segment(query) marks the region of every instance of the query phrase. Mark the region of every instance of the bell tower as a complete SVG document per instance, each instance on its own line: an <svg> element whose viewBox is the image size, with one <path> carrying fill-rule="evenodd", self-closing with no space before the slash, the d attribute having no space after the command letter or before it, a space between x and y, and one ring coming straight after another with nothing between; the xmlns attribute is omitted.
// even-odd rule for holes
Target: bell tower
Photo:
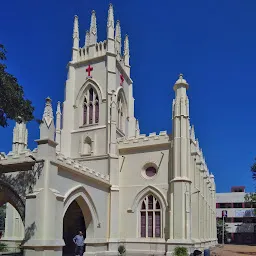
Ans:
<svg viewBox="0 0 256 256"><path fill-rule="evenodd" d="M60 152L68 157L83 161L88 161L94 158L104 157L110 154L113 155L118 155L116 141L118 137L135 137L136 125L136 120L134 117L133 83L130 77L129 52L129 40L127 34L124 38L123 55L122 48L121 24L119 20L115 24L114 17L113 5L110 3L108 12L106 40L98 42L97 38L97 25L96 12L92 11L91 16L90 29L86 31L84 38L86 38L81 47L79 28L79 21L78 16L74 16L73 39L72 58L68 65L68 75L65 87L65 99L63 104L62 119L62 126L60 130L58 134L58 139L61 143L58 147ZM61 134L61 139L59 139L59 133Z"/></svg>

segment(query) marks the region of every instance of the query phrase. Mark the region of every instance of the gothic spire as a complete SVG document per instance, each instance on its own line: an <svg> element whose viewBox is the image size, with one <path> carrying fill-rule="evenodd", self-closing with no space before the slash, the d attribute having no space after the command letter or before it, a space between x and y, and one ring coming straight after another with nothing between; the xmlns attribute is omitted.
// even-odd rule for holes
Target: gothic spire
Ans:
<svg viewBox="0 0 256 256"><path fill-rule="evenodd" d="M110 2L109 7L108 13L107 26L107 38L110 39L114 39L114 15L113 6Z"/></svg>
<svg viewBox="0 0 256 256"><path fill-rule="evenodd" d="M115 34L115 42L116 50L117 54L121 55L121 29L120 22L121 21L117 20Z"/></svg>
<svg viewBox="0 0 256 256"><path fill-rule="evenodd" d="M125 36L124 45L124 64L128 69L129 67L129 57L130 59L129 50L129 40L128 35Z"/></svg>
<svg viewBox="0 0 256 256"><path fill-rule="evenodd" d="M113 6L110 2L109 6L108 15L108 21L107 26L110 27L114 28L114 15Z"/></svg>
<svg viewBox="0 0 256 256"><path fill-rule="evenodd" d="M74 18L73 36L73 52L72 59L75 60L77 59L77 55L79 48L79 32L78 17L76 14Z"/></svg>
<svg viewBox="0 0 256 256"><path fill-rule="evenodd" d="M85 47L88 47L90 44L90 33L87 29L85 37Z"/></svg>
<svg viewBox="0 0 256 256"><path fill-rule="evenodd" d="M90 45L96 44L97 42L97 26L96 17L96 13L93 9L91 16L90 32Z"/></svg>

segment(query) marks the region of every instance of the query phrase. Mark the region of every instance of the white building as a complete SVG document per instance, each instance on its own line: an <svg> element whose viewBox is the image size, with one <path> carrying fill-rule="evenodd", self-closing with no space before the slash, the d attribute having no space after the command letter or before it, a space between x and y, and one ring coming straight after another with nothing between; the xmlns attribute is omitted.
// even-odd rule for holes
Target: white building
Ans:
<svg viewBox="0 0 256 256"><path fill-rule="evenodd" d="M245 202L245 195L247 194L244 186L240 186L236 187L232 187L230 193L216 193L216 204L217 220L222 218L222 211L225 210L227 211L227 218L225 218L225 222L227 225L227 232L229 233L229 237L233 243L241 243L245 244L247 243L252 244L250 243L256 244L256 231L255 227L256 223L256 218L254 214L254 208L256 208L255 204Z"/></svg>
<svg viewBox="0 0 256 256"><path fill-rule="evenodd" d="M157 135L154 131L148 135L140 134L139 123L134 114L133 82L130 75L129 53L129 38L125 36L122 55L120 21L114 22L113 5L109 6L107 28L107 39L102 42L97 42L97 32L96 13L92 11L90 30L86 32L85 42L81 42L79 35L78 16L74 20L72 59L68 64L68 76L65 89L65 99L62 112L58 103L55 125L50 97L46 99L46 104L40 129L40 137L37 141L38 147L31 152L27 147L27 132L25 124L17 124L14 132L13 151L1 158L0 169L5 173L2 178L3 187L8 187L9 195L2 193L3 201L11 202L15 209L9 205L7 220L6 239L19 239L14 230L22 230L21 223L13 223L17 215L11 212L17 210L25 224L25 236L24 247L26 256L57 256L72 253L74 249L72 239L80 229L86 233L86 248L85 255L117 255L118 245L125 245L128 254L136 253L142 255L171 255L175 247L184 246L190 248L206 248L216 244L216 230L215 187L214 176L209 173L205 160L189 118L189 101L187 96L188 84L181 74L174 85L175 97L172 104L172 135L162 131Z"/></svg>

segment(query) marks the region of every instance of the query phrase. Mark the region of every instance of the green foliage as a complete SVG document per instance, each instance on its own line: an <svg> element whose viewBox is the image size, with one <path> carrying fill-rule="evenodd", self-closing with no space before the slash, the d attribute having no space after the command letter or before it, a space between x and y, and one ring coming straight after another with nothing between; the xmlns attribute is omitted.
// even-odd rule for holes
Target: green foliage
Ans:
<svg viewBox="0 0 256 256"><path fill-rule="evenodd" d="M124 245L120 245L118 248L118 251L120 255L124 255L126 251L125 246Z"/></svg>
<svg viewBox="0 0 256 256"><path fill-rule="evenodd" d="M30 121L34 119L33 112L34 108L29 100L24 99L24 92L22 86L18 85L17 79L6 71L7 66L3 63L6 59L6 51L3 45L0 43L0 109L4 111L6 117L0 119L0 126L4 127L8 126L8 120L14 120L21 123L21 120Z"/></svg>
<svg viewBox="0 0 256 256"><path fill-rule="evenodd" d="M188 251L187 248L183 247L176 247L174 251L174 255L177 256L187 256L188 255Z"/></svg>
<svg viewBox="0 0 256 256"><path fill-rule="evenodd" d="M256 202L256 193L247 193L245 196L245 201L251 203L252 206L254 202L255 204ZM253 180L256 180L256 161L251 167L252 176ZM256 216L256 209L254 209L254 213Z"/></svg>
<svg viewBox="0 0 256 256"><path fill-rule="evenodd" d="M5 204L1 206L0 209L0 230L4 230L5 224L6 210L6 204Z"/></svg>
<svg viewBox="0 0 256 256"><path fill-rule="evenodd" d="M7 246L8 245L4 243L0 243L0 252L4 252L8 251Z"/></svg>
<svg viewBox="0 0 256 256"><path fill-rule="evenodd" d="M218 220L217 223L217 236L220 243L222 241L223 231L223 220L221 219L222 220ZM229 228L227 224L225 222L224 227L224 241L228 240L227 239L228 233L227 229Z"/></svg>

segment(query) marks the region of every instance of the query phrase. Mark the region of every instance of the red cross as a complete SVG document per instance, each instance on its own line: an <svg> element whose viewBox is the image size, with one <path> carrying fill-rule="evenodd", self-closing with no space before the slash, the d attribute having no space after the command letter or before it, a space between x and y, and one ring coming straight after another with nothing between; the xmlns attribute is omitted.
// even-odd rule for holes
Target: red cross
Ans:
<svg viewBox="0 0 256 256"><path fill-rule="evenodd" d="M122 74L120 74L120 78L121 80L120 84L122 87L124 80L124 78Z"/></svg>
<svg viewBox="0 0 256 256"><path fill-rule="evenodd" d="M93 69L94 68L89 65L87 69L86 67L86 72L88 73L88 77L91 77L91 72Z"/></svg>

